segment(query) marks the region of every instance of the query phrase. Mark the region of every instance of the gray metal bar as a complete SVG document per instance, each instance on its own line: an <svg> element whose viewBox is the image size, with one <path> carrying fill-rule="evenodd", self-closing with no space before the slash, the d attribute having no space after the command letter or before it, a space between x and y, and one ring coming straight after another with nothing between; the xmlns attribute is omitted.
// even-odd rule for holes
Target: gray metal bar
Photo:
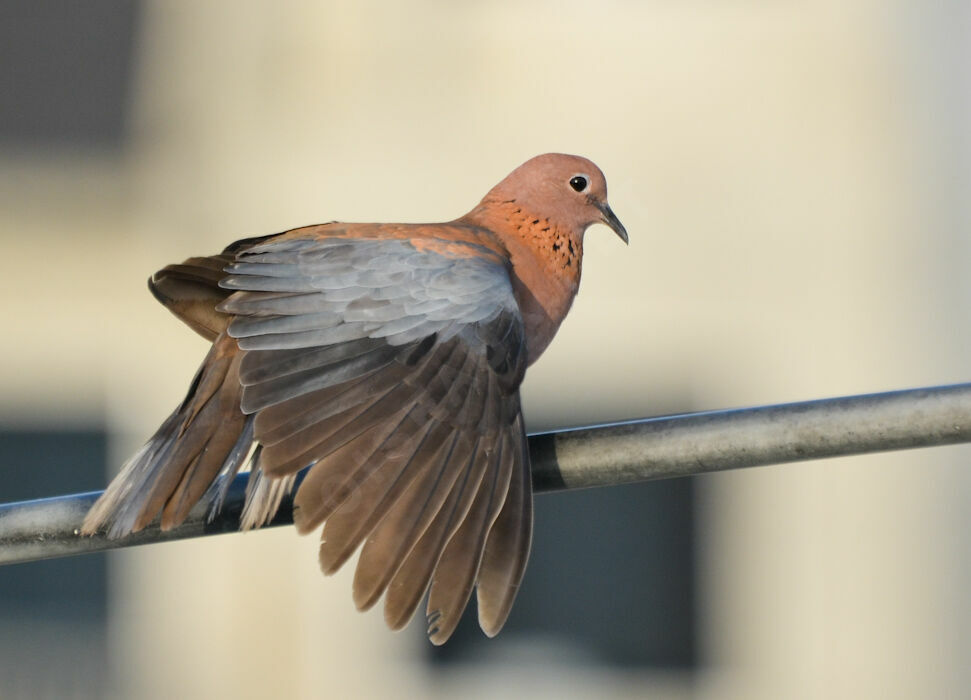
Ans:
<svg viewBox="0 0 971 700"><path fill-rule="evenodd" d="M706 473L812 459L971 442L971 383L742 409L714 411L634 421L532 436L530 442L536 490L598 486Z"/></svg>
<svg viewBox="0 0 971 700"><path fill-rule="evenodd" d="M611 485L843 455L971 442L971 384L955 385L751 408L671 416L530 435L534 487L539 492ZM223 511L211 522L206 521L205 505L196 507L182 526L163 534L156 524L123 539L110 540L102 536L80 537L78 529L85 513L99 492L0 505L0 564L12 563L236 531L243 506L246 475L239 475L231 486ZM291 523L291 502L286 500L270 526Z"/></svg>

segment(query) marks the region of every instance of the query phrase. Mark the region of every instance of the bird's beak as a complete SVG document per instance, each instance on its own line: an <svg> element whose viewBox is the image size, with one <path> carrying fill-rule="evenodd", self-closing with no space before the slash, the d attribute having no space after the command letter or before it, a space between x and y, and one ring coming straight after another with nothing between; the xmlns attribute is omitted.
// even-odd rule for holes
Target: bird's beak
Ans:
<svg viewBox="0 0 971 700"><path fill-rule="evenodd" d="M629 240L627 232L624 226L617 217L606 202L596 204L598 208L601 211L603 224L604 223L611 228L625 244L629 244Z"/></svg>

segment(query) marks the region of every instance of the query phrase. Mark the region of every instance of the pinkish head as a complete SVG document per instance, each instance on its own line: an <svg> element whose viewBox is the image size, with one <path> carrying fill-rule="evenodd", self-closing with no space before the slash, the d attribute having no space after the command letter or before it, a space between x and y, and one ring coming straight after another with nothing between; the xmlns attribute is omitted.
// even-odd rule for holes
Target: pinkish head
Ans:
<svg viewBox="0 0 971 700"><path fill-rule="evenodd" d="M483 201L515 202L534 215L547 217L581 236L590 224L605 223L627 244L628 238L626 230L608 205L606 181L602 172L592 161L579 156L551 153L534 157L518 167L488 193Z"/></svg>

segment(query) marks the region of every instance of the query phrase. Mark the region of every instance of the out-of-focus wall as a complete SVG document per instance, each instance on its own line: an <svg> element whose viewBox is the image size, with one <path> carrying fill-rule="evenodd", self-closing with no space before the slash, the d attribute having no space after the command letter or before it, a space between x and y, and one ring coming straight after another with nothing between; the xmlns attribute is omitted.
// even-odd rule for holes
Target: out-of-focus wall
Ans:
<svg viewBox="0 0 971 700"><path fill-rule="evenodd" d="M960 2L932 9L916 2L665 3L444 3L422 0L398 6L374 2L291 3L147 2L140 26L131 138L123 157L0 155L0 293L5 301L8 342L0 344L0 414L12 420L105 411L118 433L118 461L149 433L181 395L205 346L143 292L145 276L167 262L216 251L233 239L325 220L441 220L461 214L513 167L533 154L554 150L587 154L606 171L613 206L632 235L627 249L602 227L589 230L581 295L557 339L524 385L528 418L534 428L646 415L659 395L687 397L699 409L777 402L966 380L971 337L966 330L969 209L963 194L971 156L961 132L971 87L961 51L969 36ZM592 672L533 653L538 662L434 679L423 670L411 637L386 633L379 615L353 612L348 571L322 581L315 564L316 542L285 530L154 547L117 555L112 629L115 687L119 697L214 697L505 694L512 683L532 695L778 698L956 697L969 685L971 560L966 542L971 494L964 447L766 468L705 478L701 508L704 666L695 676Z"/></svg>

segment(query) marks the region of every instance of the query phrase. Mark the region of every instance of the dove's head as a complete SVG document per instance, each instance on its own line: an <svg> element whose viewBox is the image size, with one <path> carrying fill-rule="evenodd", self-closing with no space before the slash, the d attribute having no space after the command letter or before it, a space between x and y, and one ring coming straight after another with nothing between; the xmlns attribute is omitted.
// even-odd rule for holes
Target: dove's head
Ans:
<svg viewBox="0 0 971 700"><path fill-rule="evenodd" d="M572 232L579 237L590 224L605 223L627 244L628 236L624 227L608 205L606 181L600 169L588 159L572 155L551 153L534 157L517 168L487 194L482 205L514 204L526 214L535 218L545 219Z"/></svg>

